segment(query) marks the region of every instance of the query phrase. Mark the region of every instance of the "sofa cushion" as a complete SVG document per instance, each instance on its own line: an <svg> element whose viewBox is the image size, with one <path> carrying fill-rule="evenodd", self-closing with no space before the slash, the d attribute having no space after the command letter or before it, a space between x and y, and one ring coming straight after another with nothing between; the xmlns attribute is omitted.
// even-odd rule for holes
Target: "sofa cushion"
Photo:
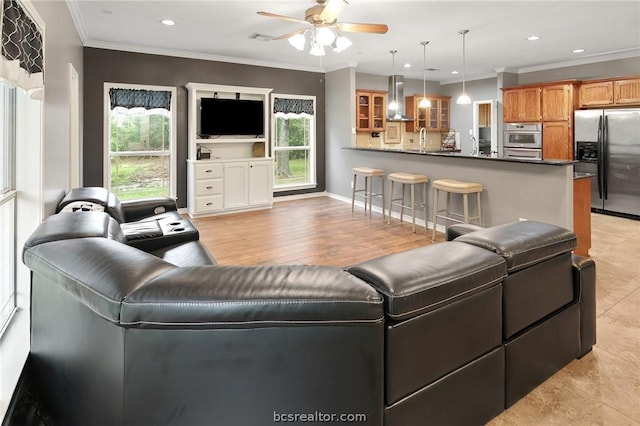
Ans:
<svg viewBox="0 0 640 426"><path fill-rule="evenodd" d="M374 286L384 297L386 314L395 319L406 319L437 308L499 283L506 275L506 266L502 258L486 250L466 244L455 242L445 242L373 259L348 268L349 272Z"/></svg>
<svg viewBox="0 0 640 426"><path fill-rule="evenodd" d="M50 216L45 219L30 236L25 243L25 249L47 242L68 239L95 237L100 237L110 239L121 242L125 242L126 238L116 220L106 213L102 212L77 212L73 213L62 213Z"/></svg>
<svg viewBox="0 0 640 426"><path fill-rule="evenodd" d="M577 246L577 240L575 234L567 229L555 225L531 221L523 221L486 228L457 237L455 241L474 245L496 253L505 259L510 273L543 261L572 250Z"/></svg>
<svg viewBox="0 0 640 426"><path fill-rule="evenodd" d="M132 327L151 328L189 327L208 328L253 328L277 326L294 326L323 323L344 325L365 322L381 322L383 318L382 300L376 291L367 284L342 270L330 266L278 265L274 266L210 266L177 268L157 277L127 296L123 303L122 324Z"/></svg>
<svg viewBox="0 0 640 426"><path fill-rule="evenodd" d="M122 300L129 294L153 278L175 268L175 266L161 260L152 255L121 243L103 238L77 238L44 243L25 249L23 262L34 272L52 280L85 304L98 315L114 323L119 323ZM88 213L69 213L63 215L78 215L86 217Z"/></svg>

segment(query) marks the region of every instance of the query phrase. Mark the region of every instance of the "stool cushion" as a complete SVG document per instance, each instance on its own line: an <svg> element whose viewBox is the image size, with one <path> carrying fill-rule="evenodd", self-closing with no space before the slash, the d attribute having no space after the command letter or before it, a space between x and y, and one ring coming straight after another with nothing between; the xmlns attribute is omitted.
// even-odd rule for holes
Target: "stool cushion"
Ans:
<svg viewBox="0 0 640 426"><path fill-rule="evenodd" d="M456 241L430 245L373 259L348 268L348 272L369 283L381 293L384 299L385 311L389 317L398 320L404 320L438 308L497 284L506 276L506 263L501 257L489 251Z"/></svg>
<svg viewBox="0 0 640 426"><path fill-rule="evenodd" d="M365 176L384 176L385 172L384 170L380 169L365 167L357 167L352 169L354 174Z"/></svg>
<svg viewBox="0 0 640 426"><path fill-rule="evenodd" d="M428 177L425 175L416 174L400 172L395 172L397 173L392 173L388 175L388 180L397 182L409 184L424 183L428 182Z"/></svg>
<svg viewBox="0 0 640 426"><path fill-rule="evenodd" d="M479 192L483 191L483 185L478 183L467 182L459 181L451 179L441 179L433 181L432 185L434 189L442 190L444 191L456 193L472 193Z"/></svg>
<svg viewBox="0 0 640 426"><path fill-rule="evenodd" d="M577 243L576 234L566 229L555 225L531 221L520 221L486 228L457 237L455 241L474 245L493 252L501 256L506 260L509 273L519 270L574 249Z"/></svg>

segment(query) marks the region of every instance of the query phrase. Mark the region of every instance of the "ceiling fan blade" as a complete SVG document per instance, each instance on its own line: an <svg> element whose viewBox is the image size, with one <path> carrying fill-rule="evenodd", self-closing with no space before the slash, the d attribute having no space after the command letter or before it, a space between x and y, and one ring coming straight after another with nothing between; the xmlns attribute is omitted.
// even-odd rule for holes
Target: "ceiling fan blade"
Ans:
<svg viewBox="0 0 640 426"><path fill-rule="evenodd" d="M328 0L324 7L323 11L320 15L320 19L325 23L331 24L335 22L337 18L340 13L348 4L346 0Z"/></svg>
<svg viewBox="0 0 640 426"><path fill-rule="evenodd" d="M301 29L296 31L295 31L276 37L275 37L271 40L276 40L287 39L295 35L303 33L307 30L305 29Z"/></svg>
<svg viewBox="0 0 640 426"><path fill-rule="evenodd" d="M384 24L353 23L338 23L334 25L339 31L350 32L357 32L372 33L383 34L388 31L388 26Z"/></svg>
<svg viewBox="0 0 640 426"><path fill-rule="evenodd" d="M281 15L276 14L268 12L260 11L256 13L262 16L263 16L275 18L292 22L307 24L308 24L308 22L303 20L282 15Z"/></svg>

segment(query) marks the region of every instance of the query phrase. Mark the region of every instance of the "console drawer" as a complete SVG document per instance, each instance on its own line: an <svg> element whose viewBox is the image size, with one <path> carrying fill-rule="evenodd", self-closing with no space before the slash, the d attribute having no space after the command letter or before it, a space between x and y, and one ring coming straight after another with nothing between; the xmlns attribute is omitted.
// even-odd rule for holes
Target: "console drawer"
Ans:
<svg viewBox="0 0 640 426"><path fill-rule="evenodd" d="M201 213L219 210L222 210L223 206L223 198L221 193L216 195L196 197L196 213Z"/></svg>
<svg viewBox="0 0 640 426"><path fill-rule="evenodd" d="M205 196L209 195L222 194L223 184L222 179L209 179L205 180L199 180L195 182L196 192L196 196Z"/></svg>
<svg viewBox="0 0 640 426"><path fill-rule="evenodd" d="M195 179L201 179L222 178L223 174L223 164L217 163L206 163L202 164L195 164Z"/></svg>

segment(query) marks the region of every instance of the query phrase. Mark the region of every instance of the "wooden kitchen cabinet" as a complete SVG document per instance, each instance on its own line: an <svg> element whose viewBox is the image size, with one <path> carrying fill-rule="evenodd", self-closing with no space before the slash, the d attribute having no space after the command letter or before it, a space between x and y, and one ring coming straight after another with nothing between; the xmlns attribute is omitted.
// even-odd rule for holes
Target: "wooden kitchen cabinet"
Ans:
<svg viewBox="0 0 640 426"><path fill-rule="evenodd" d="M406 132L417 132L423 127L428 131L438 131L449 130L450 124L450 103L451 97L447 96L426 95L431 103L431 107L427 108L420 108L419 103L423 98L422 94L405 97L405 105L407 114L413 115L414 121L406 122Z"/></svg>
<svg viewBox="0 0 640 426"><path fill-rule="evenodd" d="M386 127L387 92L368 90L356 90L356 131L365 131L380 132L385 131Z"/></svg>
<svg viewBox="0 0 640 426"><path fill-rule="evenodd" d="M506 123L529 122L537 122L541 121L541 89L538 87L531 87L527 88L507 89L503 90L503 121Z"/></svg>
<svg viewBox="0 0 640 426"><path fill-rule="evenodd" d="M640 105L640 78L633 79L619 80L614 81L614 105Z"/></svg>
<svg viewBox="0 0 640 426"><path fill-rule="evenodd" d="M569 160L573 159L573 135L571 121L558 121L556 122L544 122L542 132L542 155L544 160L558 159L561 160Z"/></svg>
<svg viewBox="0 0 640 426"><path fill-rule="evenodd" d="M579 105L584 108L593 107L624 106L640 105L640 77L631 77L627 78L622 78L592 81L583 82L580 87L579 92Z"/></svg>
<svg viewBox="0 0 640 426"><path fill-rule="evenodd" d="M579 88L580 107L601 106L613 105L613 81L603 81L605 82L583 83Z"/></svg>
<svg viewBox="0 0 640 426"><path fill-rule="evenodd" d="M574 88L572 84L560 84L562 85L546 86L542 87L542 121L566 121L571 120L573 114L574 108L573 98Z"/></svg>

